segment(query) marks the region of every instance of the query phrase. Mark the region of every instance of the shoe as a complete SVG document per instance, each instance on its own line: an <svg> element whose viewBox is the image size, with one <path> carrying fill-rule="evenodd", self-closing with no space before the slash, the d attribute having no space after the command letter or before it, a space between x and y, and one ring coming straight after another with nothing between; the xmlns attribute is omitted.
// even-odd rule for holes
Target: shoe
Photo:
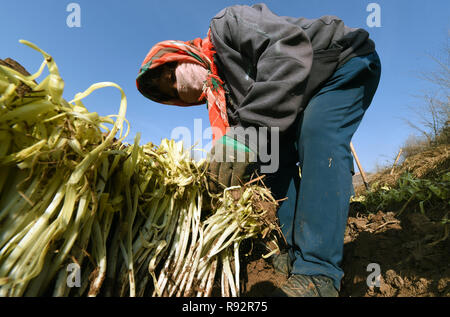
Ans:
<svg viewBox="0 0 450 317"><path fill-rule="evenodd" d="M282 252L282 253L272 256L271 264L272 264L276 272L289 276L291 272L292 268L292 262L291 260L288 252Z"/></svg>
<svg viewBox="0 0 450 317"><path fill-rule="evenodd" d="M338 297L338 292L335 287L332 279L322 275L311 276L298 274L295 274L290 276L285 284L284 284L272 294L272 297Z"/></svg>

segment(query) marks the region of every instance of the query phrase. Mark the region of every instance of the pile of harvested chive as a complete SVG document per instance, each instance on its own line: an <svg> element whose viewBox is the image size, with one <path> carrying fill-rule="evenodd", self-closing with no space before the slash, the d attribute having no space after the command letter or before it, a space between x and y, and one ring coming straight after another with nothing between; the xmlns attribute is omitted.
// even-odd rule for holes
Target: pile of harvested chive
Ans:
<svg viewBox="0 0 450 317"><path fill-rule="evenodd" d="M214 287L218 285L223 296L240 296L240 242L266 234L276 228L264 219L265 210L254 205L254 198L276 204L267 188L253 185L240 188L241 194L238 199L229 193L237 188L226 189L222 195L214 196L207 191L207 160L194 161L180 143L165 139L158 147L152 144L140 145L138 134L133 145L122 143L128 133L124 126L127 103L124 92L117 84L107 82L95 84L69 102L62 98L64 85L53 58L32 43L20 41L43 54L44 60L36 74L28 76L0 64L0 296L211 296ZM104 87L115 87L121 91L119 114L103 117L88 111L81 100L94 91ZM203 208L205 200L214 200L214 211L205 212ZM38 84L36 80L47 66L50 74ZM75 265L77 270L69 271L70 265Z"/></svg>

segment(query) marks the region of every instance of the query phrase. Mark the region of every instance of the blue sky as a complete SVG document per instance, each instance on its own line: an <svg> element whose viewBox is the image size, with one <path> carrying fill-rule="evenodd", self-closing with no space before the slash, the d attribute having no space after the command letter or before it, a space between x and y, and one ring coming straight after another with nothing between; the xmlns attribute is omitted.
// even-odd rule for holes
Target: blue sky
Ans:
<svg viewBox="0 0 450 317"><path fill-rule="evenodd" d="M66 85L64 95L68 101L78 92L83 91L95 82L111 81L120 85L125 91L128 101L127 118L132 126L128 141L132 141L137 132L141 132L143 142L159 143L162 138L169 138L174 128L181 126L194 130L194 119L203 119L203 130L209 126L206 106L186 108L165 106L147 100L136 90L135 80L140 64L153 44L163 40L188 40L206 35L211 18L223 8L235 4L255 4L263 1L201 0L184 1L180 0L132 0L128 1L108 0L82 0L74 1L56 0L14 1L0 0L0 58L11 57L22 63L30 72L35 72L41 64L42 58L38 53L19 43L18 39L25 39L35 43L55 58ZM370 32L382 61L383 73L378 91L352 142L366 171L373 171L377 164L383 164L395 157L400 147L409 135L415 132L403 121L411 116L408 106L421 104L421 100L414 96L431 88L428 83L419 78L419 72L434 70L436 66L429 55L439 55L448 38L450 27L450 0L421 1L415 0L383 0L375 1L353 0L318 0L310 1L288 0L265 0L271 10L280 15L314 18L324 15L338 15L348 26L364 28ZM120 94L113 88L106 88L87 98L85 104L89 110L105 115L118 113ZM65 10L70 2L79 3L81 10L81 28L69 28L65 22L69 13ZM381 27L369 28L366 23L368 3L377 2L381 9ZM210 141L203 140L204 147Z"/></svg>

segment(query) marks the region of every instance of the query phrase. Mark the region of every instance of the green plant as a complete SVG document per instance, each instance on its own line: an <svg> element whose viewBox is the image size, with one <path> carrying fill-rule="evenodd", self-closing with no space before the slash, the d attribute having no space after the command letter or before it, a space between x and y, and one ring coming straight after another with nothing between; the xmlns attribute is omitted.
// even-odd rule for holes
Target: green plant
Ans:
<svg viewBox="0 0 450 317"><path fill-rule="evenodd" d="M358 201L364 204L368 210L373 211L384 209L395 209L401 206L398 211L398 215L402 214L408 206L414 209L414 204L422 213L426 214L426 208L442 204L445 208L449 208L450 204L450 172L448 172L435 179L422 179L416 178L410 173L404 173L399 179L396 187L391 187L377 183L372 184L370 191L363 195L354 199L354 201Z"/></svg>

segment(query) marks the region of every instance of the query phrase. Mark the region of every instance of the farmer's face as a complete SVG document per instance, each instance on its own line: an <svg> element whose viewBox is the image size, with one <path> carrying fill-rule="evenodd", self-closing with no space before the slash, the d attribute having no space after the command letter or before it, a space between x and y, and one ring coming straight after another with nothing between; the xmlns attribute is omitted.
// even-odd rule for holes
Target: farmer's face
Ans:
<svg viewBox="0 0 450 317"><path fill-rule="evenodd" d="M202 88L196 89L194 86L188 85L181 90L177 85L177 80L176 71L177 63L173 63L171 64L159 66L161 67L161 75L156 84L160 92L169 97L173 100L180 100L185 103L189 106L197 105L199 99L202 94Z"/></svg>
<svg viewBox="0 0 450 317"><path fill-rule="evenodd" d="M158 88L160 92L168 96L172 98L170 99L179 99L178 93L177 90L177 85L175 73L175 68L176 67L172 66L163 65L159 67L162 67L161 76L157 83Z"/></svg>

